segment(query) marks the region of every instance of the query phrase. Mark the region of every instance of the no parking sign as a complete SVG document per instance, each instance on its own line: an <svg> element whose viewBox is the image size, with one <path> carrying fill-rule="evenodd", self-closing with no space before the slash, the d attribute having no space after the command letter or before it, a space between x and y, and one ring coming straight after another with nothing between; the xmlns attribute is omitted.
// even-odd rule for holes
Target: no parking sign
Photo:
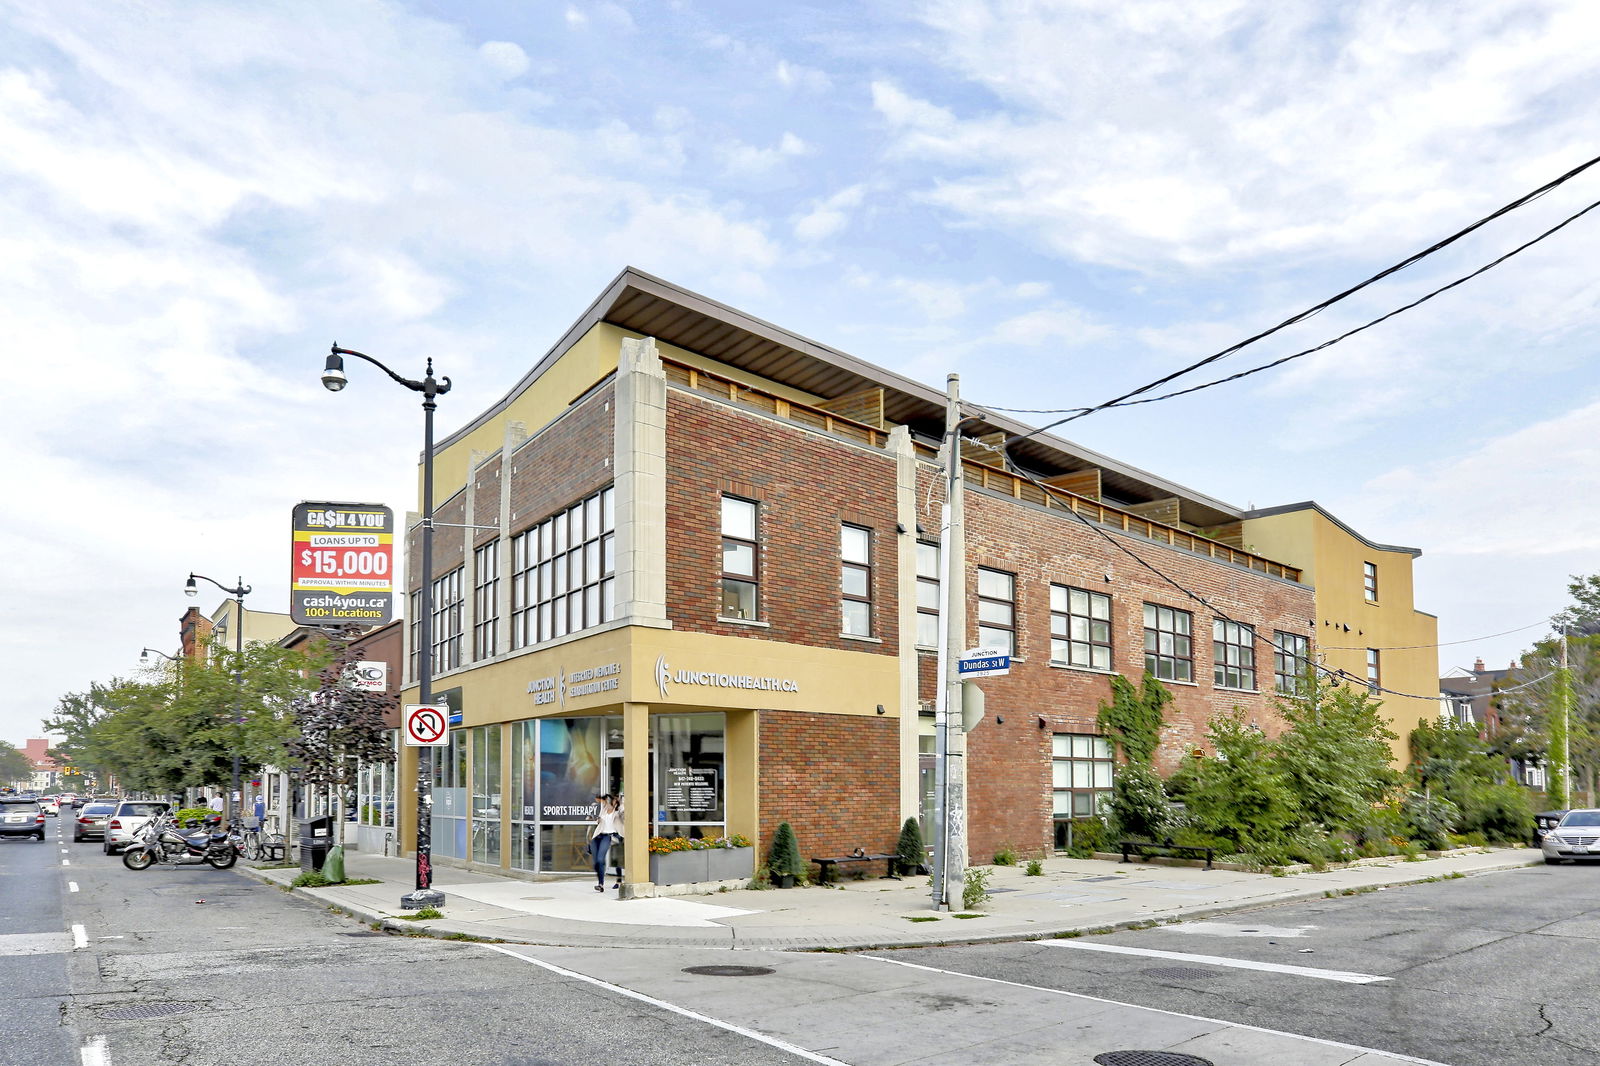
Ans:
<svg viewBox="0 0 1600 1066"><path fill-rule="evenodd" d="M428 705L407 705L404 711L404 739L407 746L433 746L440 747L449 745L448 707Z"/></svg>

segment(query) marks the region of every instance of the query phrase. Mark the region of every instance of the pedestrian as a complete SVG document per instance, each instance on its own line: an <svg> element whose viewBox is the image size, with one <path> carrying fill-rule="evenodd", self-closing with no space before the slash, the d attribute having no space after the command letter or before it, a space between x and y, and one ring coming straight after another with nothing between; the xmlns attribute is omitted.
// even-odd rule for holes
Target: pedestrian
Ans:
<svg viewBox="0 0 1600 1066"><path fill-rule="evenodd" d="M223 794L218 793L213 796L209 802L209 809L218 814L225 812L226 802Z"/></svg>
<svg viewBox="0 0 1600 1066"><path fill-rule="evenodd" d="M597 820L589 841L589 849L597 879L596 891L605 892L605 873L608 857L612 849L622 844L623 811L621 800L609 793L595 796L598 807ZM620 861L618 881L620 886Z"/></svg>

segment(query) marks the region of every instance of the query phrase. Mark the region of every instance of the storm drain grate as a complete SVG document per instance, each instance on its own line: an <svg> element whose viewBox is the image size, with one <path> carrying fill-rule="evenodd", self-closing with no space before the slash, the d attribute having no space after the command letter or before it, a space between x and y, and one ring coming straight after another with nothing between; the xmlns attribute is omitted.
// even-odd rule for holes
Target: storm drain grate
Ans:
<svg viewBox="0 0 1600 1066"><path fill-rule="evenodd" d="M709 976L746 977L768 975L775 971L771 968L756 966L730 965L705 965L685 968L681 971L690 974Z"/></svg>
<svg viewBox="0 0 1600 1066"><path fill-rule="evenodd" d="M98 1011L98 1016L103 1019L112 1020L137 1020L172 1016L201 1011L205 1009L202 1005L183 1003L149 1003L110 1008Z"/></svg>
<svg viewBox="0 0 1600 1066"><path fill-rule="evenodd" d="M1143 973L1157 978L1181 980L1207 980L1214 979L1220 975L1216 972L1208 969L1190 967L1160 967L1143 969Z"/></svg>
<svg viewBox="0 0 1600 1066"><path fill-rule="evenodd" d="M1100 1066L1214 1066L1210 1060L1187 1054L1156 1051L1132 1050L1108 1052L1096 1055L1092 1061Z"/></svg>
<svg viewBox="0 0 1600 1066"><path fill-rule="evenodd" d="M376 937L385 936L386 934L374 931L357 931L353 932L342 932L337 935L349 937Z"/></svg>

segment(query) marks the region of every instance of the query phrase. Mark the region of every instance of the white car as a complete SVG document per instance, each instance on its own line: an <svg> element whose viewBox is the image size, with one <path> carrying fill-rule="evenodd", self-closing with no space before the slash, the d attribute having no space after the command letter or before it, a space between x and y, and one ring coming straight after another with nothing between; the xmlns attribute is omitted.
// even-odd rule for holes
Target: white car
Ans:
<svg viewBox="0 0 1600 1066"><path fill-rule="evenodd" d="M117 854L133 841L134 831L152 818L170 809L171 804L160 801L137 800L125 800L120 802L105 823L103 851L107 855Z"/></svg>
<svg viewBox="0 0 1600 1066"><path fill-rule="evenodd" d="M46 815L53 816L58 816L60 807L60 796L48 796L40 800L40 806Z"/></svg>
<svg viewBox="0 0 1600 1066"><path fill-rule="evenodd" d="M1568 810L1555 827L1546 832L1539 843L1546 864L1556 864L1566 860L1600 859L1600 809L1589 808Z"/></svg>

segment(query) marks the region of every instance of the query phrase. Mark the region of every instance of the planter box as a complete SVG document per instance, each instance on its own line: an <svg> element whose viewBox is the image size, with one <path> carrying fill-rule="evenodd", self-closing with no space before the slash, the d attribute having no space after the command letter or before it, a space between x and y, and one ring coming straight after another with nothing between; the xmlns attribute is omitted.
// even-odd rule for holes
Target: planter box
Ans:
<svg viewBox="0 0 1600 1066"><path fill-rule="evenodd" d="M668 885L750 878L753 874L753 848L709 849L650 855L650 882L660 885Z"/></svg>

